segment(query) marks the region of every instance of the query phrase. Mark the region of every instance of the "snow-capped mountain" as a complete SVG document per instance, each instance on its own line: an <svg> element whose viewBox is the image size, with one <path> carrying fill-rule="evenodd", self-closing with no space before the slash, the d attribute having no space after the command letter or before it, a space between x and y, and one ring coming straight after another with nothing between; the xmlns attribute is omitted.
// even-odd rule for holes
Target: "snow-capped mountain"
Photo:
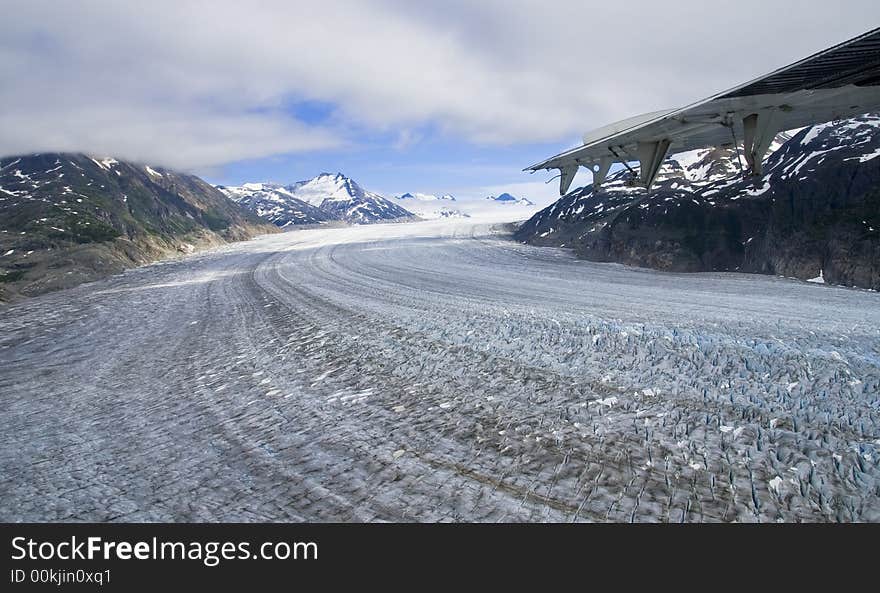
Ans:
<svg viewBox="0 0 880 593"><path fill-rule="evenodd" d="M420 218L425 219L456 218L467 218L471 215L460 209L442 205L427 203L419 203L412 205L407 204L409 210Z"/></svg>
<svg viewBox="0 0 880 593"><path fill-rule="evenodd" d="M518 198L508 193L503 193L498 196L490 195L486 199L500 204L509 205L531 206L535 204L526 198Z"/></svg>
<svg viewBox="0 0 880 593"><path fill-rule="evenodd" d="M456 201L456 198L450 194L445 194L438 196L431 194L417 193L410 193L408 192L395 197L399 200L414 200L426 202L442 200L451 201Z"/></svg>
<svg viewBox="0 0 880 593"><path fill-rule="evenodd" d="M460 208L456 198L450 194L438 195L414 192L408 192L393 198L395 203L424 219L457 218L468 218L470 215Z"/></svg>
<svg viewBox="0 0 880 593"><path fill-rule="evenodd" d="M611 175L598 193L589 185L574 190L539 212L517 230L517 239L534 244L572 247L580 257L679 271L745 271L785 275L869 288L880 288L880 182L880 117L870 114L842 122L822 124L779 135L773 151L766 159L763 178L744 178L734 149L699 150L673 155L661 171L656 185L650 193L629 183L629 172L623 169Z"/></svg>
<svg viewBox="0 0 880 593"><path fill-rule="evenodd" d="M332 214L298 198L289 190L280 184L262 183L247 183L238 187L217 186L226 196L261 217L282 228L294 225L315 224L334 219Z"/></svg>
<svg viewBox="0 0 880 593"><path fill-rule="evenodd" d="M276 184L250 183L238 187L218 186L227 196L281 227L303 224L311 224L335 220L361 224L414 218L412 212L376 193L365 190L353 180L340 173L323 173L313 178L285 186Z"/></svg>
<svg viewBox="0 0 880 593"><path fill-rule="evenodd" d="M474 217L499 221L523 220L533 214L537 209L532 201L524 198L518 198L508 193L503 193L497 196L492 195L482 199L475 197L456 198L450 194L437 195L426 193L408 192L391 198L393 201L424 219L455 218L470 218Z"/></svg>

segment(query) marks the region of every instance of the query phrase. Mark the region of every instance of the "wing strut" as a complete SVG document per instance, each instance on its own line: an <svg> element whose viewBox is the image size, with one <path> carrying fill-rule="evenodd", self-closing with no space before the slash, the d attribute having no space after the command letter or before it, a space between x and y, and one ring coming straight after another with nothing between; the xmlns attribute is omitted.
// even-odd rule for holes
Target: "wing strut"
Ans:
<svg viewBox="0 0 880 593"><path fill-rule="evenodd" d="M593 185L594 191L598 191L606 178L614 159L610 157L601 157L598 162L586 166L593 175ZM565 195L568 191L579 167L579 163L560 168L560 195Z"/></svg>
<svg viewBox="0 0 880 593"><path fill-rule="evenodd" d="M629 172L634 180L638 175L634 169L628 164L627 159L623 157L612 147L608 147L609 151L618 159ZM622 150L626 151L621 147Z"/></svg>
<svg viewBox="0 0 880 593"><path fill-rule="evenodd" d="M593 177L593 184L594 192L599 191L606 178L611 165L614 160L610 157L604 157L600 159L598 164L594 164L590 166Z"/></svg>
<svg viewBox="0 0 880 593"><path fill-rule="evenodd" d="M560 195L565 195L570 187L578 168L578 164L575 164L560 168Z"/></svg>
<svg viewBox="0 0 880 593"><path fill-rule="evenodd" d="M738 141L736 135L734 127L731 123L727 122L722 124L729 128L732 136L733 144L737 157L737 161L739 165L741 173L745 176L745 169L743 166L741 154Z"/></svg>
<svg viewBox="0 0 880 593"><path fill-rule="evenodd" d="M763 173L763 159L778 130L774 122L776 114L775 109L751 114L743 118L744 138L744 154L751 174L760 177Z"/></svg>
<svg viewBox="0 0 880 593"><path fill-rule="evenodd" d="M649 190L653 184L670 146L670 139L663 139L658 141L648 142L639 142L637 145L637 153L640 163L640 181L643 186Z"/></svg>

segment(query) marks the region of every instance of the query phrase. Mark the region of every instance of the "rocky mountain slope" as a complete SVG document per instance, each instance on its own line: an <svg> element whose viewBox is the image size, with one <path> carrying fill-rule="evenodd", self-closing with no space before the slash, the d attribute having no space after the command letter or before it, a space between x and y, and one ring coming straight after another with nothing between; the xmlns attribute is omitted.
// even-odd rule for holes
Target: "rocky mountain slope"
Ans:
<svg viewBox="0 0 880 593"><path fill-rule="evenodd" d="M279 184L263 183L248 183L237 187L217 186L218 189L231 199L258 216L282 228L298 225L318 224L335 219L332 214L295 197L289 189Z"/></svg>
<svg viewBox="0 0 880 593"><path fill-rule="evenodd" d="M764 273L880 290L880 116L869 115L810 127L776 138L782 141L768 158L761 179L742 178L735 150L702 150L673 155L650 193L628 185L628 171L616 172L598 193L590 185L574 190L524 223L516 232L517 239L532 244L573 248L579 257L596 261L611 261L672 271L734 271Z"/></svg>
<svg viewBox="0 0 880 593"><path fill-rule="evenodd" d="M209 184L194 176L108 158L94 158L80 154L37 154L0 159L0 300L37 294L95 279L173 254L193 251L199 247L250 238L276 229L232 202Z"/></svg>
<svg viewBox="0 0 880 593"><path fill-rule="evenodd" d="M276 225L281 227L337 221L358 224L406 220L414 219L413 213L378 194L365 190L353 180L341 174L322 173L314 178L287 186L263 183L249 183L238 187L222 186L216 187L229 198Z"/></svg>

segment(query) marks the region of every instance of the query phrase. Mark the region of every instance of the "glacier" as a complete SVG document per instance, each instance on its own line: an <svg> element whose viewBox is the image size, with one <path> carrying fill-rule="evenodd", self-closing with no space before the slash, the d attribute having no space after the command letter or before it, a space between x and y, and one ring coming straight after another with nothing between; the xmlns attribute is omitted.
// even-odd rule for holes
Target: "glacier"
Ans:
<svg viewBox="0 0 880 593"><path fill-rule="evenodd" d="M736 273L676 274L577 260L565 249L528 246L511 240L509 226L488 220L454 220L310 229L268 236L144 267L108 279L39 297L0 310L0 475L0 519L7 521L541 521L699 522L880 521L880 300L875 292Z"/></svg>

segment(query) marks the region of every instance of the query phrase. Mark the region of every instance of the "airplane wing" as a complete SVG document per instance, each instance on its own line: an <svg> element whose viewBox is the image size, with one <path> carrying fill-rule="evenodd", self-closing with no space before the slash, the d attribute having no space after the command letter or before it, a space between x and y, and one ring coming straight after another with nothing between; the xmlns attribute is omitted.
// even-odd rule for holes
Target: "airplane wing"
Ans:
<svg viewBox="0 0 880 593"><path fill-rule="evenodd" d="M592 172L594 187L600 187L613 163L640 162L639 183L650 188L667 154L711 146L741 146L751 174L760 175L764 156L777 132L813 124L852 117L880 107L880 27L751 81L682 108L654 112L627 119L585 134L582 145L529 167L525 171L560 169L560 194L566 194L579 167L584 166Z"/></svg>

